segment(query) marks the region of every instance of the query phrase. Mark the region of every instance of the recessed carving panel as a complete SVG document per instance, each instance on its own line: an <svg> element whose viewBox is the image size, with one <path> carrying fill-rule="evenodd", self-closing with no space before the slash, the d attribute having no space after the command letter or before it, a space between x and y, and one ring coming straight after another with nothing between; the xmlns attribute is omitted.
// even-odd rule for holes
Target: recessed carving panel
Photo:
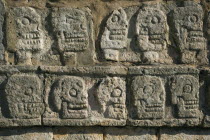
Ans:
<svg viewBox="0 0 210 140"><path fill-rule="evenodd" d="M132 93L132 105L135 109L134 108L136 114L132 115L137 117L135 118L137 119L159 119L164 118L165 110L165 90L162 82L160 78L153 76L138 76L133 79L131 87Z"/></svg>
<svg viewBox="0 0 210 140"><path fill-rule="evenodd" d="M40 118L42 114L44 111L44 107L42 91L42 85L40 80L37 76L33 75L12 75L14 76L10 77L6 85L5 91L7 103L8 103L9 114L11 118L25 119L29 119Z"/></svg>
<svg viewBox="0 0 210 140"><path fill-rule="evenodd" d="M169 28L167 24L167 18L164 12L157 8L153 8L148 6L143 8L139 10L136 22L136 26L137 42L137 46L139 47L141 54L142 52L143 63L150 63L148 64L155 63L172 63L172 61L168 54L167 47L168 36Z"/></svg>
<svg viewBox="0 0 210 140"><path fill-rule="evenodd" d="M55 8L53 9L52 18L52 23L54 30L57 42L57 48L60 53L63 60L62 64L67 65L76 65L80 63L83 64L88 64L93 62L94 54L94 44L92 38L92 20L90 15L90 11L87 9L62 8L57 9ZM87 61L88 58L89 62L85 62Z"/></svg>
<svg viewBox="0 0 210 140"><path fill-rule="evenodd" d="M8 29L10 28L15 30L13 36L11 35L9 39L11 39L9 43L14 41L15 48L17 59L16 57L17 64L28 65L32 65L32 59L36 57L38 58L37 55L41 54L44 49L44 39L45 41L43 29L41 21L41 16L35 9L28 7L19 7L17 8L13 8L10 12L10 18L14 18L14 25L10 24L9 28Z"/></svg>
<svg viewBox="0 0 210 140"><path fill-rule="evenodd" d="M101 47L104 53L104 56L106 60L120 61L119 60L119 55L120 51L118 51L127 47L127 43L128 25L127 16L124 10L125 9L119 8L121 9L115 10L113 12L107 21L106 24L105 30L102 36L101 43Z"/></svg>
<svg viewBox="0 0 210 140"><path fill-rule="evenodd" d="M170 89L172 93L172 104L176 106L177 109L176 112L179 118L195 118L199 116L199 81L195 77L188 75L182 75L180 76L175 76L170 79Z"/></svg>
<svg viewBox="0 0 210 140"><path fill-rule="evenodd" d="M177 46L180 51L180 63L191 64L206 64L208 63L207 54L207 42L205 38L204 37L203 24L204 16L204 12L201 5L200 5L195 2L190 1L186 1L185 3L184 1L184 6L175 8L172 12L172 14L173 26L170 27L173 31L171 35L173 36L175 42L176 48Z"/></svg>
<svg viewBox="0 0 210 140"><path fill-rule="evenodd" d="M83 90L85 89L85 85L83 79L76 77L64 77L55 82L52 93L52 98L51 98L55 108L59 113L61 118L66 119L74 119L85 118L88 116L87 105L88 107L87 100L87 93Z"/></svg>
<svg viewBox="0 0 210 140"><path fill-rule="evenodd" d="M125 119L126 117L126 107L125 103L126 99L126 92L125 81L122 79L118 77L109 77L105 79L103 79L98 88L97 98L101 108L101 112L103 113L105 118L120 119Z"/></svg>

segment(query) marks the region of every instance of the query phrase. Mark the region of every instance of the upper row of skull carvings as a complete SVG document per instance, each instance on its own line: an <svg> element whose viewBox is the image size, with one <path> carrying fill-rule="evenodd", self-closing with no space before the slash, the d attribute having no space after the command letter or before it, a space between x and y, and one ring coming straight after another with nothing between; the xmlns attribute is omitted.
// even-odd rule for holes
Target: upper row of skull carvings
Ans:
<svg viewBox="0 0 210 140"><path fill-rule="evenodd" d="M204 11L199 3L186 1L183 6L174 8L169 12L165 12L159 5L138 7L136 11L134 9L132 15L129 15L129 8L114 10L108 19L103 33L102 34L100 40L100 46L103 52L104 57L106 60L127 62L137 62L149 64L159 63L166 64L170 64L177 60L178 63L193 64L208 64L207 50L207 41L204 30ZM52 13L52 22L53 30L55 34L57 43L56 47L60 55L72 57L72 52L76 56L78 52L84 52L91 49L94 45L92 35L92 25L87 17L87 14L82 10L70 8L59 8ZM45 34L41 20L41 16L32 8L20 7L22 8L14 8L15 17L16 35L17 36L16 51L19 63L30 62L33 57L43 55L46 45ZM178 53L178 57L175 53L176 50Z"/></svg>

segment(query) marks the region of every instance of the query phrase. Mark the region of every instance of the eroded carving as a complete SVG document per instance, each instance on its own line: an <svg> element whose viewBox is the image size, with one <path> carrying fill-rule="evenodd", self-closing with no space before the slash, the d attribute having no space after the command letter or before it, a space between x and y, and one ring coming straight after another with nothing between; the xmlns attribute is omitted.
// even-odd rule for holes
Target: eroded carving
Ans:
<svg viewBox="0 0 210 140"><path fill-rule="evenodd" d="M59 51L63 54L65 63L68 63L68 58L70 57L74 56L71 54L69 57L68 56L69 52L83 52L84 51L88 48L89 42L89 36L88 32L90 32L89 26L88 23L86 16L87 16L84 11L78 9L68 8L62 8L58 9L54 9L54 13L52 14L52 18L53 24L57 39L58 43L58 47ZM76 57L76 55L75 54L74 57ZM72 58L75 59L77 59L76 58Z"/></svg>
<svg viewBox="0 0 210 140"><path fill-rule="evenodd" d="M85 91L85 84L83 79L76 77L67 77L67 76L62 78L57 81L56 82L53 88L52 95L54 106L56 111L60 113L60 117L64 119L70 119L87 118L88 116L88 110L87 112L88 104L88 96L86 92Z"/></svg>
<svg viewBox="0 0 210 140"><path fill-rule="evenodd" d="M198 79L195 78L195 77L188 75L183 75L181 76L176 76L171 78L170 87L172 94L172 102L177 108L178 117L183 118L194 118L198 116L199 108L199 84Z"/></svg>
<svg viewBox="0 0 210 140"><path fill-rule="evenodd" d="M107 21L104 33L103 34L101 40L101 47L104 53L105 59L108 60L118 61L119 59L119 50L123 49L127 47L127 43L128 25L127 16L125 12L121 7L120 9L113 11L113 12Z"/></svg>
<svg viewBox="0 0 210 140"><path fill-rule="evenodd" d="M168 31L169 29L167 23L166 15L160 10L156 8L146 7L145 7L139 11L137 18L136 24L137 44L141 52L143 53L142 58L143 63L150 63L148 64L157 63L172 63L171 59L167 53L167 49Z"/></svg>
<svg viewBox="0 0 210 140"><path fill-rule="evenodd" d="M98 89L97 97L101 107L101 113L105 114L104 115L104 117L115 119L125 119L126 117L125 109L126 93L125 81L121 78L117 77L108 77L102 81L99 86Z"/></svg>
<svg viewBox="0 0 210 140"><path fill-rule="evenodd" d="M7 99L10 116L10 117L14 118L25 119L39 118L44 111L44 106L42 94L42 86L41 82L37 76L33 75L15 75L11 77L10 77L8 81L5 89L6 99Z"/></svg>
<svg viewBox="0 0 210 140"><path fill-rule="evenodd" d="M43 51L44 43L44 33L42 29L41 18L41 16L37 13L35 9L28 7L22 7L18 8L14 8L13 11L15 15L16 33L17 39L16 48L18 60L18 64L27 64L31 65L32 64L31 60L33 56L38 54L42 52L40 51Z"/></svg>
<svg viewBox="0 0 210 140"><path fill-rule="evenodd" d="M187 1L185 2L184 3L184 7L178 7L174 10L172 15L173 25L175 27L172 27L173 32L174 40L181 53L181 63L191 64L195 63L196 64L207 64L208 62L206 49L207 45L206 39L204 38L203 25L204 12L201 6L201 5L191 1Z"/></svg>
<svg viewBox="0 0 210 140"><path fill-rule="evenodd" d="M135 114L138 119L159 119L164 117L165 111L165 90L162 82L160 78L152 76L138 76L133 79L131 87L133 99L133 103L134 109L137 114Z"/></svg>

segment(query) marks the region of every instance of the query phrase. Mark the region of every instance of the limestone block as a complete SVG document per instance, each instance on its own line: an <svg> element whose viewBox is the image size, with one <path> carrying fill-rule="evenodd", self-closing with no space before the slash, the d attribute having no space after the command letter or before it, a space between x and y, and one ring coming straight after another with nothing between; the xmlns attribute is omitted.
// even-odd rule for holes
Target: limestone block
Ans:
<svg viewBox="0 0 210 140"><path fill-rule="evenodd" d="M195 77L188 75L184 75L180 76L176 76L171 78L170 85L171 86L170 89L172 93L172 104L176 105L177 107L177 113L178 117L183 118L195 118L199 116L199 81Z"/></svg>
<svg viewBox="0 0 210 140"><path fill-rule="evenodd" d="M41 80L38 76L34 75L22 74L15 74L10 77L7 82L5 88L5 97L1 97L7 101L2 102L3 108L2 107L2 112L3 116L1 117L0 122L3 126L26 126L37 125L41 125L41 116L44 112L45 108L43 101L43 89Z"/></svg>
<svg viewBox="0 0 210 140"><path fill-rule="evenodd" d="M43 52L44 54L45 46L45 42L46 38L45 37L45 33L43 29L42 21L42 17L38 11L33 8L29 7L18 7L10 9L8 16L7 29L8 30L12 30L7 34L8 39L7 41L9 45L9 49L16 52L16 58L17 64L26 65L31 65L33 64L32 59L39 59L39 57Z"/></svg>
<svg viewBox="0 0 210 140"><path fill-rule="evenodd" d="M136 29L135 29L137 36L137 44L139 48L141 53L143 53L143 63L150 63L148 64L157 63L172 63L172 61L168 54L167 49L167 43L169 35L168 36L169 31L169 28L167 24L167 18L164 12L159 9L161 8L156 8L148 5L139 10L136 22Z"/></svg>
<svg viewBox="0 0 210 140"><path fill-rule="evenodd" d="M165 90L162 82L160 78L159 77L149 76L138 76L133 79L131 86L133 100L132 102L135 109L136 114L134 114L134 116L136 115L137 119L160 119L164 117L165 111Z"/></svg>
<svg viewBox="0 0 210 140"><path fill-rule="evenodd" d="M53 134L51 129L49 128L39 128L41 127L37 128L35 127L33 128L29 128L31 129L25 128L20 128L16 129L12 128L8 129L2 129L0 132L0 140L52 140L53 138Z"/></svg>
<svg viewBox="0 0 210 140"><path fill-rule="evenodd" d="M101 41L101 47L104 53L105 59L108 60L119 61L119 50L123 49L127 47L127 43L128 25L127 16L124 10L125 9L119 8L121 9L115 10L113 12L107 21L106 24L105 30L102 36Z"/></svg>
<svg viewBox="0 0 210 140"><path fill-rule="evenodd" d="M175 129L177 130L173 129L161 129L160 132L160 140L172 140L170 139L177 140L208 140L210 137L209 131L204 129Z"/></svg>
<svg viewBox="0 0 210 140"><path fill-rule="evenodd" d="M125 80L124 78L116 77L93 77L90 75L86 75L91 71L86 71L85 76L79 77L80 76L54 75L50 74L46 76L45 83L45 99L46 108L45 112L43 116L43 121L44 125L57 126L93 126L97 125L106 126L124 126L126 123L126 119L127 115L125 101L126 101ZM101 68L100 71L104 71Z"/></svg>
<svg viewBox="0 0 210 140"><path fill-rule="evenodd" d="M79 64L83 65L92 64L94 60L95 55L94 50L95 52L94 47L92 27L92 18L90 13L91 13L89 9L84 9L64 8L55 8L53 9L52 18L52 23L54 30L53 28L57 41L57 48L61 55L64 59L63 61L64 65L75 65ZM68 53L72 59L66 59L64 58L68 58ZM72 54L75 53L75 55Z"/></svg>
<svg viewBox="0 0 210 140"><path fill-rule="evenodd" d="M208 63L207 54L207 42L205 38L204 37L203 24L204 16L204 12L201 5L195 2L190 1L186 1L183 6L175 8L172 12L172 25L171 27L172 31L172 35L176 44L176 46L180 51L180 62L186 64L206 64Z"/></svg>
<svg viewBox="0 0 210 140"><path fill-rule="evenodd" d="M87 99L87 94L84 90L85 86L83 79L75 77L65 77L60 79L55 83L55 84L54 88L52 92L52 101L54 104L55 110L57 110L62 118L67 119L75 119L82 118L80 119L87 118L88 114L87 109L88 104Z"/></svg>
<svg viewBox="0 0 210 140"><path fill-rule="evenodd" d="M97 98L99 103L101 107L101 113L105 114L104 115L104 117L116 119L126 119L126 107L125 103L126 99L126 89L125 85L126 85L125 81L121 78L117 77L109 77L105 79L103 79L98 88Z"/></svg>
<svg viewBox="0 0 210 140"><path fill-rule="evenodd" d="M61 128L55 128L54 131L53 139L56 140L84 140L82 139L89 140L103 140L103 134L100 128L85 127L81 128L82 127L72 128L68 127L65 127Z"/></svg>
<svg viewBox="0 0 210 140"><path fill-rule="evenodd" d="M150 129L134 128L124 127L124 129L116 128L107 128L105 131L104 140L145 140L143 139L150 140L157 140L156 134L154 133L156 133L155 129Z"/></svg>

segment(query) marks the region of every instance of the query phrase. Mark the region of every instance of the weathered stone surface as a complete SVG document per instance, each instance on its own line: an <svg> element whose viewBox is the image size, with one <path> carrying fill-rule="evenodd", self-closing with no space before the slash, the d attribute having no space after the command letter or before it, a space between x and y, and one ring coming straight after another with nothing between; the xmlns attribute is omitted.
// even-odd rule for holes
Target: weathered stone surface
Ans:
<svg viewBox="0 0 210 140"><path fill-rule="evenodd" d="M33 75L12 75L14 76L10 77L6 85L5 91L6 97L8 103L9 115L12 118L25 119L29 119L40 118L42 114L44 111L44 107L42 91L43 90L41 81L40 80L37 76Z"/></svg>
<svg viewBox="0 0 210 140"><path fill-rule="evenodd" d="M125 102L126 98L125 91L125 81L117 77L105 79L101 78L90 78L89 76L85 77L63 76L58 76L48 75L45 81L46 90L45 96L46 110L44 115L43 122L46 125L54 125L61 126L59 125L72 126L91 126L95 125L110 126L120 126L125 125L126 121L125 119L126 117ZM105 87L104 91L103 91L102 87ZM116 95L120 94L119 97ZM106 94L104 92L107 91Z"/></svg>
<svg viewBox="0 0 210 140"><path fill-rule="evenodd" d="M89 9L84 9L64 8L55 8L54 10L53 8L52 19L52 25L53 25L57 40L57 48L60 53L63 60L64 65L75 65L79 64L82 65L93 64L94 58L94 46L93 39L92 24L92 20Z"/></svg>
<svg viewBox="0 0 210 140"><path fill-rule="evenodd" d="M4 56L5 58L4 53L5 49L3 43L4 35L3 30L4 18L5 14L4 16L5 12L5 9L4 4L2 0L0 0L0 62L1 64L4 63L5 59Z"/></svg>
<svg viewBox="0 0 210 140"><path fill-rule="evenodd" d="M16 52L17 59L16 57L17 64L28 65L32 65L32 59L39 59L40 55L44 51L45 47L45 34L44 34L41 16L35 9L28 7L17 7L19 8L15 8L11 9L9 15L8 20L8 24L7 29L12 31L14 34L10 33L7 37L8 37L8 43L11 48L9 48ZM15 44L10 44L13 42ZM10 46L10 45L14 45L15 46Z"/></svg>
<svg viewBox="0 0 210 140"><path fill-rule="evenodd" d="M97 98L101 108L101 113L104 114L104 117L115 119L126 119L126 107L125 103L126 99L126 84L124 80L118 77L111 77L113 78L108 77L101 82L98 88Z"/></svg>
<svg viewBox="0 0 210 140"><path fill-rule="evenodd" d="M103 140L103 134L100 128L94 128L90 127L80 128L82 127L74 128L65 127L61 128L55 128L53 134L53 140Z"/></svg>
<svg viewBox="0 0 210 140"><path fill-rule="evenodd" d="M50 98L53 103L54 109L58 112L59 112L60 117L64 119L77 119L82 118L80 119L87 118L88 114L87 109L88 104L87 101L87 94L85 90L85 84L83 80L83 79L75 77L64 77L55 82L52 93L52 97Z"/></svg>
<svg viewBox="0 0 210 140"><path fill-rule="evenodd" d="M176 44L176 46L180 51L180 61L181 63L190 64L206 64L208 63L207 54L207 43L205 38L204 37L203 24L204 16L204 12L202 8L198 3L190 1L186 1L182 7L178 7L172 11L172 16L171 20L173 20L173 26L171 26L172 31L172 35Z"/></svg>
<svg viewBox="0 0 210 140"><path fill-rule="evenodd" d="M41 125L41 116L44 112L45 108L43 101L43 89L42 84L44 84L40 81L44 80L40 77L39 78L35 75L23 74L13 74L8 80L6 76L2 75L1 76L1 90L0 88L1 93L1 97L2 97L0 101L1 106L0 121L0 126L2 127L15 126L30 126Z"/></svg>
<svg viewBox="0 0 210 140"><path fill-rule="evenodd" d="M181 76L176 76L171 78L170 85L172 87L170 87L172 94L172 104L176 105L177 109L177 116L181 118L195 118L199 116L199 81L195 77L187 75L183 75Z"/></svg>
<svg viewBox="0 0 210 140"><path fill-rule="evenodd" d="M142 53L142 59L143 63L150 63L148 64L157 63L172 63L172 59L169 57L167 49L167 44L168 38L169 28L167 24L167 20L166 15L159 9L161 8L154 8L149 5L148 6L141 9L140 10L137 17L136 24L136 28L137 40L137 44L139 48Z"/></svg>
<svg viewBox="0 0 210 140"><path fill-rule="evenodd" d="M142 119L160 119L164 117L165 111L165 90L161 79L157 77L151 76L137 76L139 77L134 77L131 87L132 93L132 101L134 109L136 113L137 114L133 114L134 117L141 120Z"/></svg>
<svg viewBox="0 0 210 140"><path fill-rule="evenodd" d="M103 50L105 59L108 60L119 61L119 53L121 52L117 51L127 47L127 42L128 26L127 16L124 10L125 9L120 8L120 9L114 11L107 21L104 33L103 34L101 40L101 47Z"/></svg>
<svg viewBox="0 0 210 140"><path fill-rule="evenodd" d="M109 128L105 130L104 140L144 140L142 139L151 140L157 140L156 133L155 129L150 129L134 128L129 128L129 127L124 129L116 128Z"/></svg>
<svg viewBox="0 0 210 140"><path fill-rule="evenodd" d="M36 128L29 128L31 129L26 128L22 129L24 128L13 129L9 128L11 129L6 129L0 130L0 140L52 140L53 138L53 134L51 129L49 128L38 128L34 127Z"/></svg>
<svg viewBox="0 0 210 140"><path fill-rule="evenodd" d="M209 131L206 129L178 129L174 130L176 129L161 129L160 132L160 140L167 140L171 139L176 140L184 140L182 139L187 140L208 140L210 137Z"/></svg>

